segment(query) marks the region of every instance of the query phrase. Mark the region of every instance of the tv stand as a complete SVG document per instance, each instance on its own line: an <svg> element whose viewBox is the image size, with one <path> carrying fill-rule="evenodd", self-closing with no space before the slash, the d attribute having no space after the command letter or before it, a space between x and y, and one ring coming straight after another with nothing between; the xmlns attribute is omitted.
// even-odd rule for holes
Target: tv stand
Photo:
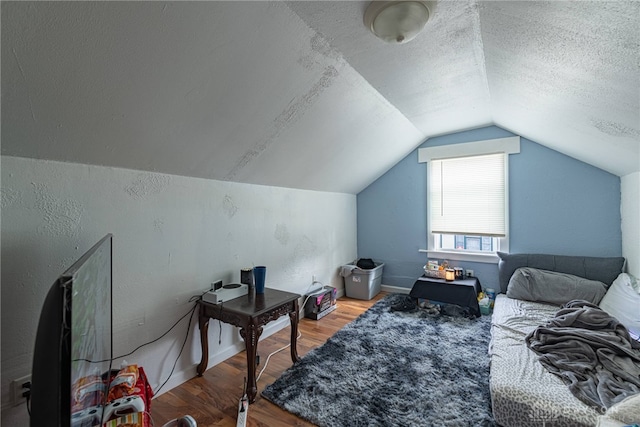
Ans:
<svg viewBox="0 0 640 427"><path fill-rule="evenodd" d="M202 352L202 359L197 368L197 376L202 376L208 365L208 328L209 320L213 318L241 328L240 333L245 343L247 362L247 396L250 403L254 402L257 394L256 371L256 360L258 341L264 325L286 314L290 316L291 328L291 344L290 348L292 363L298 362L299 358L297 351L297 334L299 315L298 299L300 295L288 292L265 288L264 294L256 294L251 292L247 295L218 304L212 304L199 300L199 321Z"/></svg>

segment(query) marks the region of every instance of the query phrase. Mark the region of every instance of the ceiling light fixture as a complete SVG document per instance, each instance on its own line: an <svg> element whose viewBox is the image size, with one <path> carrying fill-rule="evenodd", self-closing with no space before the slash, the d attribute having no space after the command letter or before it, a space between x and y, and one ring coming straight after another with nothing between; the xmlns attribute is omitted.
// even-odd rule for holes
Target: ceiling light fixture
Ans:
<svg viewBox="0 0 640 427"><path fill-rule="evenodd" d="M364 15L364 25L378 37L386 42L397 44L405 43L416 37L424 27L435 9L435 1L399 0L392 1L372 1L367 8Z"/></svg>

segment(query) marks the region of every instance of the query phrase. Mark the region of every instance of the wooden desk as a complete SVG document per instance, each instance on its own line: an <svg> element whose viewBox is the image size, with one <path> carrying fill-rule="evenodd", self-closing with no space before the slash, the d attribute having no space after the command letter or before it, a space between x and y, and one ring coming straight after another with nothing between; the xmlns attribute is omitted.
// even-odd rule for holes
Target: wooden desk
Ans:
<svg viewBox="0 0 640 427"><path fill-rule="evenodd" d="M300 295L288 292L265 288L265 294L250 294L218 304L212 304L199 300L199 321L202 352L202 359L197 368L197 374L201 377L208 365L208 325L210 319L218 319L224 322L241 328L240 333L245 342L247 359L247 393L250 403L254 402L257 394L256 373L256 360L258 340L263 330L263 326L285 314L289 314L291 325L291 358L294 363L300 359L297 353L297 334L299 315L298 299Z"/></svg>

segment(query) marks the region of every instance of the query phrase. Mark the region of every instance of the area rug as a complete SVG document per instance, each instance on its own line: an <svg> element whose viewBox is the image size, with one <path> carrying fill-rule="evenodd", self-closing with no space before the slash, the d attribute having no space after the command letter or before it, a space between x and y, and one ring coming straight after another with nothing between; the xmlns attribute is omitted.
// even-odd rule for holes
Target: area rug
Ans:
<svg viewBox="0 0 640 427"><path fill-rule="evenodd" d="M493 426L489 388L489 368L488 345L490 334L490 317L472 318L431 313L422 309L415 312L391 312L390 307L408 297L400 294L390 294L379 301L358 318L339 331L321 346L311 351L262 392L262 396L284 409L321 427L394 426Z"/></svg>

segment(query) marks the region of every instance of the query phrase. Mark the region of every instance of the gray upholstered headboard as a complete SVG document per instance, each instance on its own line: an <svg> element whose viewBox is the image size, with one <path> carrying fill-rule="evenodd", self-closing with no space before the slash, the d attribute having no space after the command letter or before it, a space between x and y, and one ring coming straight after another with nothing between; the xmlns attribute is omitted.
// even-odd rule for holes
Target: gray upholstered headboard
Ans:
<svg viewBox="0 0 640 427"><path fill-rule="evenodd" d="M612 283L623 270L625 259L622 257L594 257L541 254L509 254L498 252L500 260L498 264L500 289L502 293L506 293L508 283L512 275L518 267L528 267L570 274L593 280L598 280L610 286Z"/></svg>

